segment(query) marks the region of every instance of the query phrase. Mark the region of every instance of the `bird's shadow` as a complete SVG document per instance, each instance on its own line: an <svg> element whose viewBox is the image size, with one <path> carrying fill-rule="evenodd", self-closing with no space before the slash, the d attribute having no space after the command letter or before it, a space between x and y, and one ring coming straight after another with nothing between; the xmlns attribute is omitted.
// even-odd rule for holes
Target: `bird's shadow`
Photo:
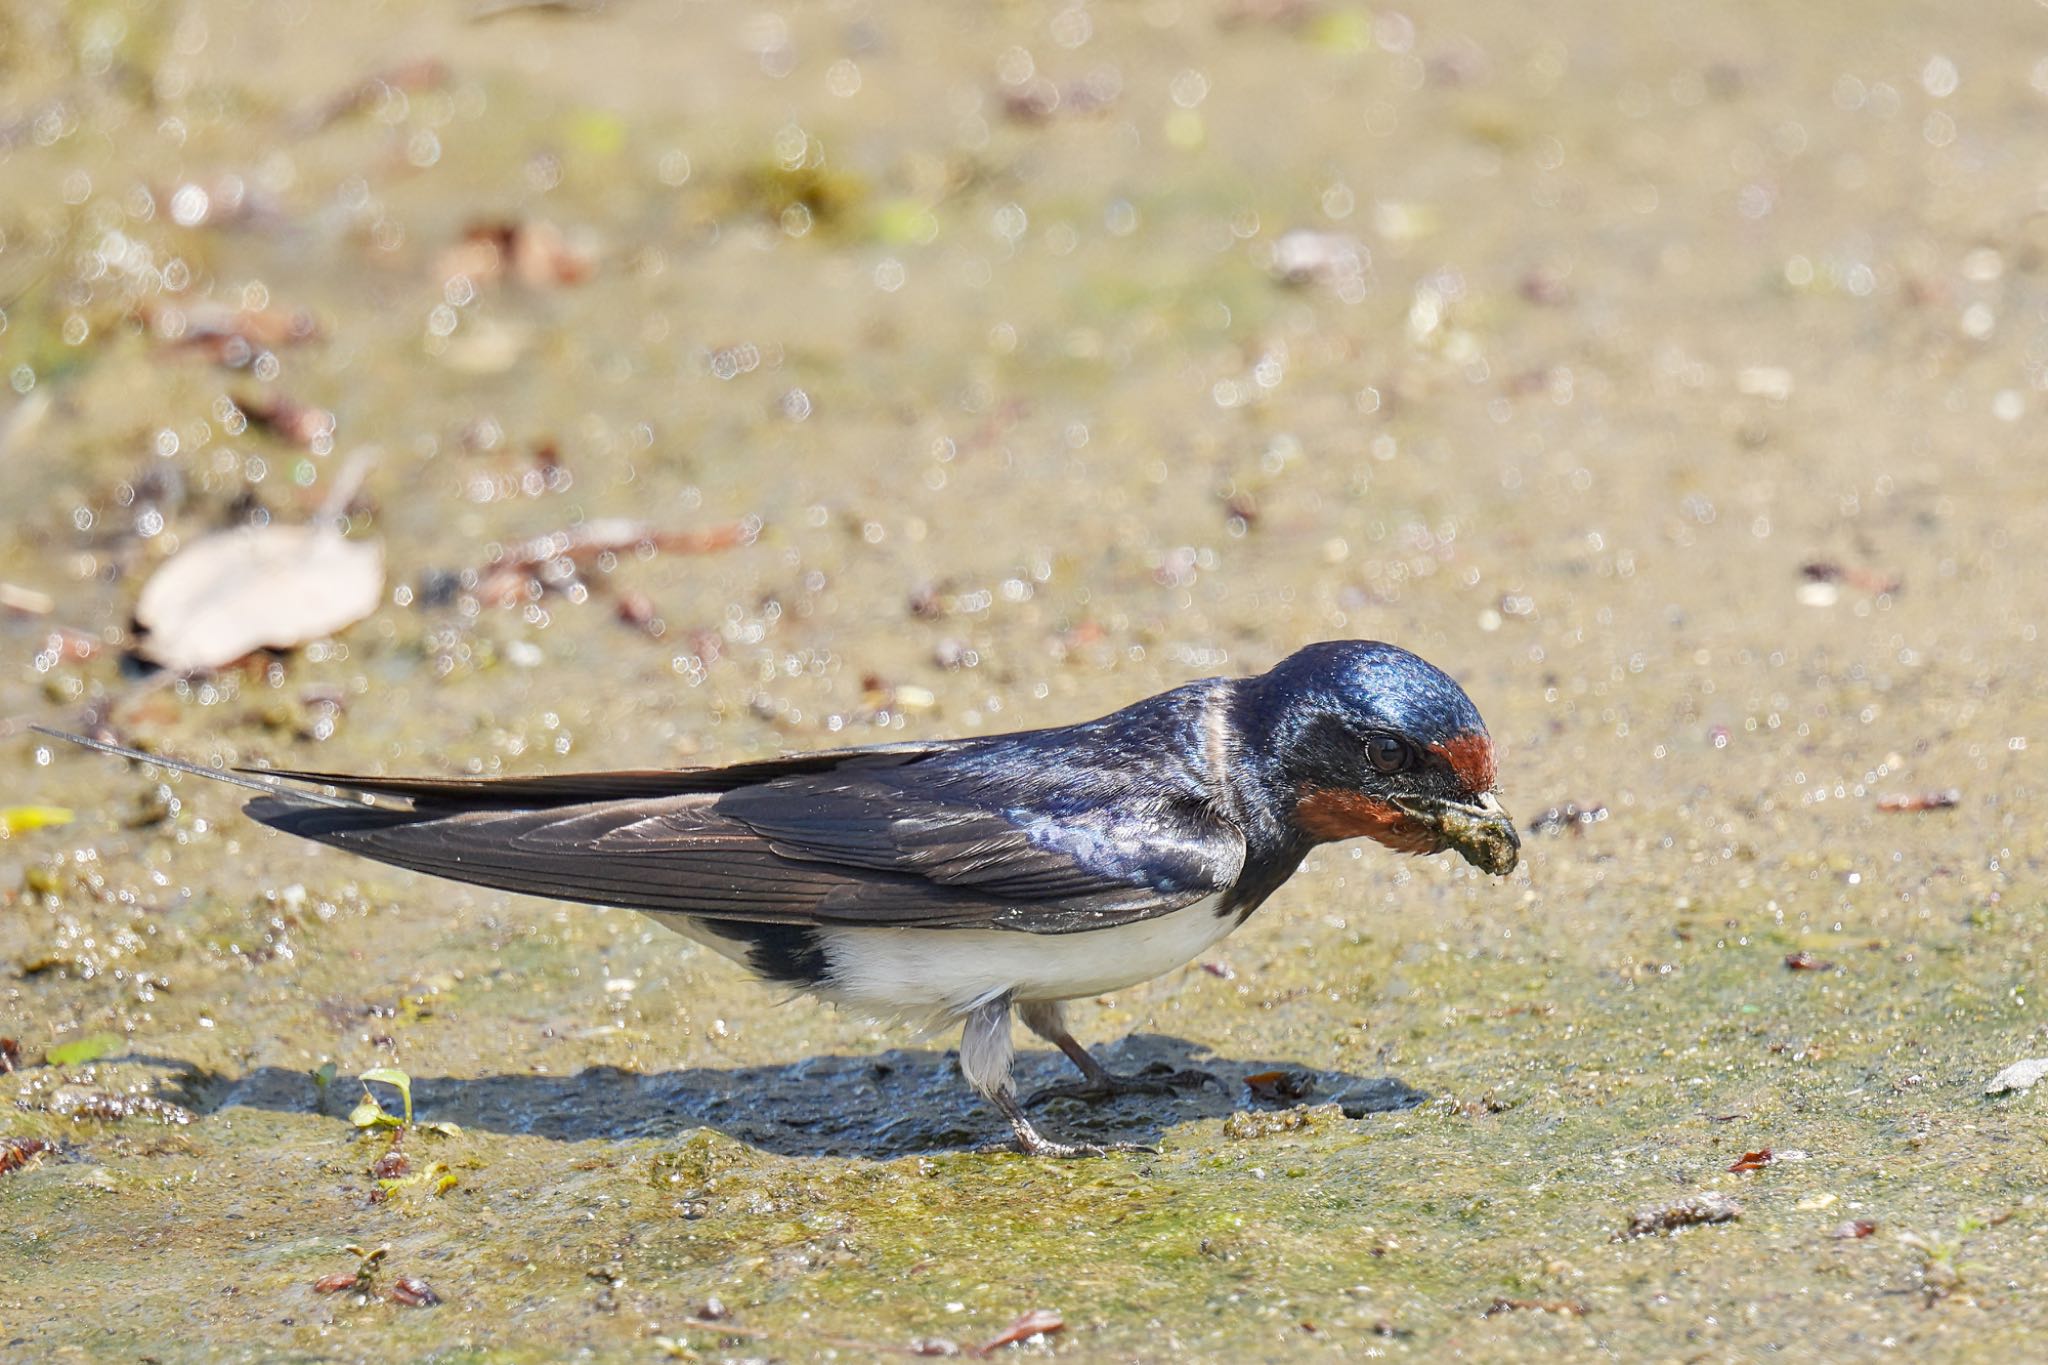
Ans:
<svg viewBox="0 0 2048 1365"><path fill-rule="evenodd" d="M701 1067L650 1073L599 1065L565 1076L510 1074L469 1077L412 1077L412 1096L417 1117L488 1131L564 1140L659 1138L708 1127L765 1152L781 1155L886 1158L985 1145L1007 1137L1006 1124L964 1086L951 1051L896 1049L876 1054L816 1056L785 1065L725 1068ZM1174 1123L1291 1103L1255 1097L1245 1078L1273 1072L1290 1073L1284 1087L1308 1084L1302 1103L1335 1103L1351 1118L1412 1107L1428 1097L1393 1077L1367 1078L1286 1061L1221 1058L1180 1037L1141 1033L1098 1052L1118 1072L1136 1072L1154 1063L1209 1072L1218 1082L1166 1096L1128 1095L1096 1106L1055 1098L1034 1109L1034 1120L1048 1135L1155 1144ZM260 1066L239 1076L183 1069L175 1098L202 1115L235 1107L344 1116L362 1094L346 1077L320 1087L308 1072ZM1015 1068L1020 1092L1075 1079L1073 1068L1057 1053L1020 1053Z"/></svg>

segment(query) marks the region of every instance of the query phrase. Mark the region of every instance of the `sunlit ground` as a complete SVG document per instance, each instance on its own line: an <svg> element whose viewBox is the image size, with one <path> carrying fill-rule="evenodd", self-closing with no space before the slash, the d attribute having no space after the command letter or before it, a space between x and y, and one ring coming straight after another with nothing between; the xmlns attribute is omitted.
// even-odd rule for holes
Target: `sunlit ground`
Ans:
<svg viewBox="0 0 2048 1365"><path fill-rule="evenodd" d="M75 811L0 841L0 1036L13 1040L0 1137L52 1145L0 1177L0 1353L27 1358L858 1359L936 1339L975 1346L1037 1308L1065 1326L1007 1351L1102 1359L1342 1357L2024 1358L2039 1350L2047 1093L1983 1095L2006 1065L2048 1053L2033 980L2043 947L2043 414L2048 408L2048 14L2035 5L1419 6L1410 14L1309 0L913 5L261 6L19 3L0 16L0 714L6 805ZM1050 1164L980 1147L1004 1135L929 1041L751 985L728 963L629 914L496 895L355 862L258 830L229 791L56 746L25 726L85 727L198 760L431 774L671 765L1084 719L1192 677L1258 671L1309 639L1394 639L1460 677L1501 745L1503 799L1532 832L1514 876L1332 847L1198 965L1074 1011L1114 1062L1209 1065L1224 1090L1042 1112L1050 1132L1155 1143L1159 1153ZM231 524L307 524L331 498L383 557L373 613L289 649L171 684L122 656L206 639L128 631L144 582L177 549ZM236 574L235 609L304 621L340 579ZM411 1077L414 1131L352 1127L366 1070ZM1314 1072L1303 1112L1260 1104L1244 1077L1277 1068ZM1719 1198L1739 1217L1628 1238L1632 1219ZM1058 1057L1026 1049L1026 1085L1058 1079Z"/></svg>

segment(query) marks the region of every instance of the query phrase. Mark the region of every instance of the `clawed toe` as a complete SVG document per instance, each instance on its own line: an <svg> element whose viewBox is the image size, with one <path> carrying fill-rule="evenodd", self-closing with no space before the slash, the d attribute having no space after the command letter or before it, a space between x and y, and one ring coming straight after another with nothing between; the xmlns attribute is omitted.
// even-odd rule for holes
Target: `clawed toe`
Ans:
<svg viewBox="0 0 2048 1365"><path fill-rule="evenodd" d="M1028 1155L1057 1159L1070 1159L1106 1156L1115 1153L1137 1153L1158 1155L1158 1148L1149 1145L1130 1142L1117 1142L1106 1144L1058 1142L1040 1137L1036 1145L1019 1144Z"/></svg>
<svg viewBox="0 0 2048 1365"><path fill-rule="evenodd" d="M1176 1091L1183 1089L1198 1089L1206 1085L1214 1085L1220 1090L1224 1088L1220 1079L1212 1073L1198 1069L1175 1069L1165 1062L1155 1062L1150 1064L1141 1072L1141 1076L1157 1078Z"/></svg>
<svg viewBox="0 0 2048 1365"><path fill-rule="evenodd" d="M1033 1092L1025 1101L1026 1106L1035 1106L1049 1099L1066 1098L1091 1103L1102 1103L1128 1094L1171 1095L1183 1089L1198 1088L1205 1084L1222 1084L1213 1074L1198 1070L1176 1070L1164 1063L1153 1063L1135 1075L1108 1073L1084 1081L1045 1087Z"/></svg>

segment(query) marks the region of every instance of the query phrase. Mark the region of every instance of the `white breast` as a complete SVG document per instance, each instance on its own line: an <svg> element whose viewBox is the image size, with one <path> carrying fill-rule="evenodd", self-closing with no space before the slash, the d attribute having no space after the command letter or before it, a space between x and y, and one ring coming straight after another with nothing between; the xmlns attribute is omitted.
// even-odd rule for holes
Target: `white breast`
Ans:
<svg viewBox="0 0 2048 1365"><path fill-rule="evenodd" d="M818 992L841 1003L882 1014L909 1016L951 1016L1009 991L1018 1002L1062 1000L1100 994L1148 980L1185 964L1236 927L1237 917L1217 914L1220 896L1212 896L1166 915L1113 927L1066 934L1041 934L995 929L833 928L820 930L829 970Z"/></svg>

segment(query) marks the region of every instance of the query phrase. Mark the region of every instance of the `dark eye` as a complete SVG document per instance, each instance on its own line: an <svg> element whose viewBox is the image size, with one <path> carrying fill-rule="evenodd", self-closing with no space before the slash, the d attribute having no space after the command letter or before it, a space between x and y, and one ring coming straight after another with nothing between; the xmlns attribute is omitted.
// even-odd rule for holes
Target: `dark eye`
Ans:
<svg viewBox="0 0 2048 1365"><path fill-rule="evenodd" d="M1373 767L1380 773L1389 775L1400 772L1411 766L1413 754L1409 744L1394 736L1381 734L1368 737L1366 744L1367 755Z"/></svg>

